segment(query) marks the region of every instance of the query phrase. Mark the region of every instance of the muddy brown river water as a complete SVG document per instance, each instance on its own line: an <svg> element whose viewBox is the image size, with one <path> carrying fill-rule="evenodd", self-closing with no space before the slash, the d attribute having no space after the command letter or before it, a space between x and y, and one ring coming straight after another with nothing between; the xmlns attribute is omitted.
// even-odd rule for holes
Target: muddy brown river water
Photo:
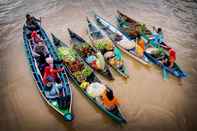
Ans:
<svg viewBox="0 0 197 131"><path fill-rule="evenodd" d="M197 0L115 0L50 0L46 1L42 0L0 0L0 94L0 131L26 131L30 130L39 131L75 131L90 130L107 131L111 130L118 131L120 130L125 131L129 130L136 131L193 131L197 130L197 68L197 42ZM69 42L67 30L68 27L82 35L87 41L88 39L86 32L87 27L86 16L91 18L93 11L115 24L115 16L117 8L129 16L148 25L149 28L154 25L163 28L165 39L177 51L177 61L183 69L190 74L186 79L180 80L170 75L168 80L163 80L161 71L155 66L148 68L124 54L124 59L129 69L130 78L127 80L122 79L117 73L112 71L116 81L110 82L98 75L102 81L112 87L121 104L121 108L128 121L126 125L120 126L113 122L103 113L99 110L91 103L73 86L73 111L75 118L71 123L65 122L56 112L49 108L40 96L32 77L24 51L23 46L22 27L26 13L30 13L38 17L42 17L42 25L48 33L52 32L65 42Z"/></svg>

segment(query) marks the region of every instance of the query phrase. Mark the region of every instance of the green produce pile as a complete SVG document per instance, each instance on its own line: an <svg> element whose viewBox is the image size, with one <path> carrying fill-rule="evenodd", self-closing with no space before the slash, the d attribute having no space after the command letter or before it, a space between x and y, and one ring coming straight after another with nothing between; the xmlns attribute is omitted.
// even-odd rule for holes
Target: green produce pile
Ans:
<svg viewBox="0 0 197 131"><path fill-rule="evenodd" d="M58 47L58 57L62 60L64 60L68 62L71 62L76 60L76 55L77 55L75 51L71 48L60 47L59 49Z"/></svg>
<svg viewBox="0 0 197 131"><path fill-rule="evenodd" d="M73 74L77 80L81 82L86 79L86 78L92 74L92 70L87 66L81 71L78 71L73 73Z"/></svg>
<svg viewBox="0 0 197 131"><path fill-rule="evenodd" d="M113 48L113 44L111 40L109 39L100 39L102 40L97 40L95 46L97 49L102 50L106 49L107 50L112 50Z"/></svg>
<svg viewBox="0 0 197 131"><path fill-rule="evenodd" d="M100 40L96 41L95 47L100 50L105 49L107 45L107 42L106 41L102 39L103 40Z"/></svg>
<svg viewBox="0 0 197 131"><path fill-rule="evenodd" d="M87 77L91 75L92 73L92 71L90 67L86 66L82 71L83 76Z"/></svg>

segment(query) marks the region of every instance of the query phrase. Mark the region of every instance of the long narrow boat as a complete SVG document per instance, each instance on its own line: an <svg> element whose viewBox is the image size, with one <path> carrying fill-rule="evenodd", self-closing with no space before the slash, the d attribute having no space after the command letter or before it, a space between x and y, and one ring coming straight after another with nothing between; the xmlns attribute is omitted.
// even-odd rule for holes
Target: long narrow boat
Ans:
<svg viewBox="0 0 197 131"><path fill-rule="evenodd" d="M156 46L155 45L153 41L151 41L149 42L152 47L146 49L144 54L154 63L165 69L173 75L179 78L182 78L188 76L186 75L188 74L181 70L181 68L175 63L171 70L168 66L163 65L160 60L152 55L150 51L153 50L158 50L156 49L151 48ZM127 31L124 27L126 27L130 29L129 31L135 30L135 27L133 26L139 26L140 24L140 23L136 21L125 15L119 11L117 11L118 15L118 26L121 31L127 36L131 38L132 37L133 39L133 36L129 35L128 29ZM144 31L142 32L141 33L142 37L146 40L148 40L152 34L152 32L145 27ZM161 45L164 49L167 49L172 48L167 45L168 44L165 44ZM163 53L169 57L166 51Z"/></svg>
<svg viewBox="0 0 197 131"><path fill-rule="evenodd" d="M128 38L133 39L137 36L135 36L130 32L135 32L138 27L140 28L143 28L140 33L141 33L142 37L147 41L151 39L149 39L153 34L146 26L142 27L140 26L143 26L139 23L141 22L136 21L130 17L129 17L118 10L117 11L117 15L118 13L117 19L117 23L118 27L122 33L126 35ZM162 47L165 49L170 49L171 47L165 43L161 44L161 48ZM153 41L151 42L152 46L156 46L153 42Z"/></svg>
<svg viewBox="0 0 197 131"><path fill-rule="evenodd" d="M75 68L78 70L74 70L71 68L73 68L72 64L70 64L66 60L64 65L67 70L67 71L69 74L71 79L72 79L76 86L82 93L83 94L101 110L105 113L112 119L119 123L126 123L126 121L122 114L121 113L119 107L115 109L118 109L114 111L109 111L105 106L94 97L93 97L87 92L87 88L86 85L90 85L95 83L99 83L102 84L100 80L98 79L93 71L77 54L77 53L73 56L75 56L74 62L78 61L80 64L79 68ZM62 50L69 50L69 49L73 51L74 52L75 50L71 49L73 48L70 48L64 43L60 40L54 35L52 33L52 37L54 42L54 47L56 50L56 55L60 54L59 52ZM87 76L81 75L81 77L77 77L75 74L77 73L75 72L83 72L84 69L89 69L91 70L90 74L86 75ZM65 60L66 57L64 55L63 59ZM109 89L111 90L108 86L107 89ZM60 58L60 55L59 56Z"/></svg>
<svg viewBox="0 0 197 131"><path fill-rule="evenodd" d="M160 50L158 48L150 47L149 48L148 47L144 53L149 59L150 60L155 64L161 67L161 69L164 69L170 73L178 78L182 78L187 77L187 73L182 70L181 69L178 65L179 64L174 63L174 66L171 68L169 68L169 65L166 65L162 64L162 60L158 58L161 56L156 56L155 57L154 52L156 52L156 50ZM164 51L164 56L165 54L169 62L169 57Z"/></svg>
<svg viewBox="0 0 197 131"><path fill-rule="evenodd" d="M84 61L88 63L91 68L96 71L102 75L106 78L110 80L113 80L114 79L110 70L109 69L109 68L105 62L102 54L98 55L99 51L94 48L87 42L81 37L80 36L69 29L68 30L71 40L71 44L73 44L74 49L78 52L80 56ZM92 52L94 53L94 56L96 56L96 60L99 60L103 62L101 62L103 66L100 70L100 67L99 69L93 66L89 63L87 61L88 57L88 53L89 53ZM87 49L87 51L82 51L85 49ZM99 58L100 56L100 59Z"/></svg>
<svg viewBox="0 0 197 131"><path fill-rule="evenodd" d="M105 57L105 61L116 71L122 76L126 78L130 77L128 75L128 73L127 68L125 66L122 59L121 60L117 60L117 62L119 62L120 61L122 65L120 66L119 67L119 63L116 64L115 62L110 62L113 60L115 60L114 56L115 56L114 52L114 48L118 48L112 45L108 51L106 48L102 49L100 48L96 48L96 44L97 45L101 43L102 45L102 41L107 47L107 44L112 44L112 42L105 33L96 26L96 24L93 24L87 17L88 27L88 32L90 39L92 42L92 43L96 49L100 50L103 55L105 56L110 53L110 54L114 55L112 57L108 58Z"/></svg>
<svg viewBox="0 0 197 131"><path fill-rule="evenodd" d="M23 29L23 33L24 45L26 56L28 60L30 68L32 72L33 77L38 89L40 94L42 97L50 107L56 111L61 115L63 116L65 121L71 121L73 120L72 109L72 93L71 88L68 77L65 71L63 71L60 73L58 75L60 82L61 83L58 82L62 90L60 91L61 95L59 94L54 95L50 95L49 91L47 91L45 90L45 86L43 82L42 73L39 67L38 59L37 59L33 56L32 47L32 43L28 36L27 35L27 29L24 25ZM54 55L52 51L53 49L49 46L50 42L50 41L44 30L43 30L41 26L39 26L39 30L41 38L44 40L44 43L48 49L48 53L55 59ZM59 65L55 65L55 67L59 67ZM60 100L61 98L61 102L60 104Z"/></svg>
<svg viewBox="0 0 197 131"><path fill-rule="evenodd" d="M101 17L95 14L95 18L97 23L108 35L115 44L118 47L124 52L139 62L145 65L149 66L150 64L148 59L144 54L143 57L138 56L136 53L136 42L134 40L130 40L121 32L114 26ZM116 40L116 36L121 37L117 39Z"/></svg>

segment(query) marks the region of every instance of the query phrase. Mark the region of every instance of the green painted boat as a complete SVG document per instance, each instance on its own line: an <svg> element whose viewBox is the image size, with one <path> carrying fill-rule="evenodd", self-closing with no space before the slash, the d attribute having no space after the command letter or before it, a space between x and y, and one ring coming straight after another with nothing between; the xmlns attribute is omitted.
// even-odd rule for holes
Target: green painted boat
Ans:
<svg viewBox="0 0 197 131"><path fill-rule="evenodd" d="M88 26L88 31L89 37L92 42L93 46L98 50L100 50L103 55L107 54L109 52L113 52L113 57L107 58L109 59L105 58L105 60L108 64L109 65L122 76L125 78L126 78L130 77L128 76L128 72L126 66L124 64L122 58L120 61L123 63L121 67L116 66L118 65L112 64L110 63L110 59L115 59L114 58L115 54L114 55L114 50L115 46L111 47L113 48L109 50L111 51L105 50L107 49L102 49L96 48L96 44L99 43L103 42L102 41L106 42L104 41L109 41L109 43L113 43L112 42L104 32L100 29L92 22L87 18Z"/></svg>
<svg viewBox="0 0 197 131"><path fill-rule="evenodd" d="M24 25L23 30L24 47L26 55L33 77L38 89L40 94L45 101L48 105L62 116L63 116L64 120L67 121L71 121L73 120L72 109L72 92L68 77L66 72L65 71L58 73L58 78L59 76L60 83L57 84L61 84L61 87L59 91L60 94L57 93L56 95L50 95L49 91L47 91L45 90L45 86L43 82L42 73L44 73L40 70L40 66L38 61L39 60L35 58L32 51L33 44L29 38L28 34L29 30ZM56 58L53 53L53 49L54 50L50 45L51 43L47 35L41 26L39 26L39 30L37 30L40 34L40 36L44 42L44 43L48 49L48 53L53 57L54 61ZM55 64L54 66L58 68L60 65Z"/></svg>
<svg viewBox="0 0 197 131"><path fill-rule="evenodd" d="M80 36L69 29L68 30L71 40L71 44L73 44L73 48L77 51L81 58L94 70L99 73L106 78L110 80L114 80L114 79L110 70L106 63L105 63L103 55L97 50L81 37ZM87 62L88 54L90 52L93 52L94 54L95 57L96 55L96 59L99 59L97 54L99 53L101 54L100 56L103 62L102 62L104 66L103 69L98 69ZM84 52L83 49L85 49L85 48L89 50L89 52Z"/></svg>
<svg viewBox="0 0 197 131"><path fill-rule="evenodd" d="M88 65L88 64L83 61L76 53L76 60L74 61L80 61L81 69L83 69L88 68L92 70L91 74L85 77L83 81L77 78L74 74L75 74L76 70L74 73L72 70L72 66L65 62L64 66L69 74L70 77L76 86L81 92L87 98L92 102L101 110L105 113L113 120L119 123L119 124L126 123L126 121L121 112L119 107L115 108L118 110L113 111L109 111L102 103L97 101L97 99L96 99L88 94L88 93L85 89L81 87L82 83L83 82L88 82L89 84L97 82L101 84L103 83L96 77L96 76L94 72ZM61 48L68 49L69 47L67 45L60 40L53 34L52 33L52 37L54 42L54 47L56 50L56 54L58 54L58 50L63 49ZM108 86L107 89L111 90ZM79 69L78 67L79 71L82 71ZM71 47L70 49L72 49L74 51Z"/></svg>

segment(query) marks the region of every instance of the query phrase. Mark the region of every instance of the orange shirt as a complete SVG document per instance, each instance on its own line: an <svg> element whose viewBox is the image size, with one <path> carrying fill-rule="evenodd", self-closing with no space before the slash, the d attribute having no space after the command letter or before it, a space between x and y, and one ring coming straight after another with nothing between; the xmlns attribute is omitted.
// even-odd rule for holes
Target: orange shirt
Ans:
<svg viewBox="0 0 197 131"><path fill-rule="evenodd" d="M140 39L142 40L140 40L136 43L144 50L145 50L145 44L144 40Z"/></svg>
<svg viewBox="0 0 197 131"><path fill-rule="evenodd" d="M104 95L102 95L103 104L108 108L110 108L118 105L119 104L117 98L114 97L113 100L109 100L106 95L105 93Z"/></svg>

